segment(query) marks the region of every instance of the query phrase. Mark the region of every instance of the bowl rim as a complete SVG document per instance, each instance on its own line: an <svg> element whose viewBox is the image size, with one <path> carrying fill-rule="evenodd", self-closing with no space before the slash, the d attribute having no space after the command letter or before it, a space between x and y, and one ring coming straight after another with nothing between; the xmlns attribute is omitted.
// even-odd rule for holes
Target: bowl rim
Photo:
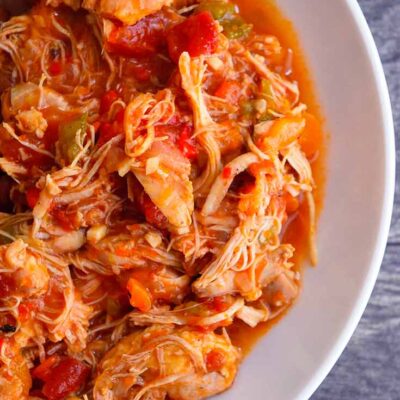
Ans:
<svg viewBox="0 0 400 400"><path fill-rule="evenodd" d="M339 336L323 362L296 398L298 400L309 399L325 379L338 360L354 333L361 319L370 298L379 273L385 252L391 224L395 192L396 159L395 134L392 109L388 87L381 59L374 39L365 17L357 0L346 0L346 4L359 31L362 42L367 52L369 61L375 78L374 83L377 89L383 121L385 161L385 180L384 199L382 203L380 223L378 230L377 243L369 265L368 272L364 285L354 304L352 312L346 323L345 327Z"/></svg>

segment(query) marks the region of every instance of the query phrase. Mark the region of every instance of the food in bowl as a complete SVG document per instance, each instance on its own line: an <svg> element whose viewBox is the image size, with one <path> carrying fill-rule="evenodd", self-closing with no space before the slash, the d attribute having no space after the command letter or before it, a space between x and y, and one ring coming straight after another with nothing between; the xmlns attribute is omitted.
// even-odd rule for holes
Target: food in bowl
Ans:
<svg viewBox="0 0 400 400"><path fill-rule="evenodd" d="M276 36L259 32L240 15L237 5L221 0L209 0L191 4L172 4L168 1L51 1L37 3L28 13L3 21L0 32L1 100L3 122L0 129L1 205L0 337L0 398L5 399L43 398L53 400L77 398L99 400L122 399L203 399L227 390L232 384L242 357L243 337L281 315L298 297L301 279L300 266L292 256L307 242L311 262L316 262L315 238L317 213L314 174L323 145L319 121L302 101L293 70L293 50L283 48Z"/></svg>

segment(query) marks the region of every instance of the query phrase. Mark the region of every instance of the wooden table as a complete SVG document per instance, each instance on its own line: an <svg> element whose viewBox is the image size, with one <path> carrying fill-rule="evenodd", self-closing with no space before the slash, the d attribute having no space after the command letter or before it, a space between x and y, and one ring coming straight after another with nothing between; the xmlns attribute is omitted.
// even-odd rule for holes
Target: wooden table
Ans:
<svg viewBox="0 0 400 400"><path fill-rule="evenodd" d="M378 280L367 308L361 321L349 344L334 368L312 398L312 400L400 400L400 192L397 186L395 204L391 231L384 260ZM398 134L400 127L400 0L358 0L368 21L376 41L384 66L391 94L395 122L397 147L399 152ZM397 164L397 175L400 180L400 164ZM343 0L320 0L324 1L345 1Z"/></svg>

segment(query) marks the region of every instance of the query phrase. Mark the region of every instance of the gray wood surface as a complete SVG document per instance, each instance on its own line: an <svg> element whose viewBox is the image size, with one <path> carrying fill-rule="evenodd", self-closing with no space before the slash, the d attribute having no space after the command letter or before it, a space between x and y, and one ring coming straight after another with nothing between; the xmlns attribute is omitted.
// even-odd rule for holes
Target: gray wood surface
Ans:
<svg viewBox="0 0 400 400"><path fill-rule="evenodd" d="M359 400L400 400L400 240L400 188L397 184L394 212L390 236L384 260L378 280L367 308L359 325L349 344L336 365L311 400ZM400 0L358 0L368 21L376 41L383 63L390 90L396 129L397 159L399 160L400 102ZM400 178L400 166L398 162L396 175Z"/></svg>

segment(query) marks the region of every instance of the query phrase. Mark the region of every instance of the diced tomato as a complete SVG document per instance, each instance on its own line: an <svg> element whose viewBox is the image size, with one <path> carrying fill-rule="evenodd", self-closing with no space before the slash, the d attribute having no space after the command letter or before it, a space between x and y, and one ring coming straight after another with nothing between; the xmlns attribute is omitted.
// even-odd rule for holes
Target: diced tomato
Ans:
<svg viewBox="0 0 400 400"><path fill-rule="evenodd" d="M219 350L215 349L209 352L206 356L206 363L207 371L209 372L220 371L223 367L225 363L225 356L223 352Z"/></svg>
<svg viewBox="0 0 400 400"><path fill-rule="evenodd" d="M50 367L50 372L44 372L45 377L44 381L45 383L43 387L42 392L48 400L61 400L65 398L70 394L80 389L90 375L90 368L83 363L73 358L68 357L63 359L55 365Z"/></svg>
<svg viewBox="0 0 400 400"><path fill-rule="evenodd" d="M171 23L171 17L164 11L162 10L153 14L147 16L139 20L136 24L128 26L122 25L116 25L107 39L106 44L107 51L126 57L145 57L160 51L166 46L165 32Z"/></svg>
<svg viewBox="0 0 400 400"><path fill-rule="evenodd" d="M227 166L223 168L222 172L222 176L224 179L228 179L230 178L232 174L232 170L231 167Z"/></svg>
<svg viewBox="0 0 400 400"><path fill-rule="evenodd" d="M61 359L60 355L55 354L47 358L40 364L32 370L32 374L31 372L32 377L37 378L43 381L45 381L49 378L53 368L58 364L60 363Z"/></svg>
<svg viewBox="0 0 400 400"><path fill-rule="evenodd" d="M62 63L59 61L53 61L50 65L48 69L49 73L54 76L61 74L62 70Z"/></svg>
<svg viewBox="0 0 400 400"><path fill-rule="evenodd" d="M105 92L101 99L100 104L100 114L104 114L108 112L111 107L112 103L117 100L119 96L118 96L117 92L113 90L108 90L110 91Z"/></svg>
<svg viewBox="0 0 400 400"><path fill-rule="evenodd" d="M144 215L147 222L151 224L160 229L166 229L167 225L167 219L157 206L153 203L149 196L144 192L139 197L140 207Z"/></svg>
<svg viewBox="0 0 400 400"><path fill-rule="evenodd" d="M190 160L196 159L198 154L198 152L193 140L191 137L191 128L187 125L185 125L182 130L178 139L177 144L182 154Z"/></svg>
<svg viewBox="0 0 400 400"><path fill-rule="evenodd" d="M26 194L26 198L28 206L32 209L34 208L38 201L40 196L41 190L35 187L31 187L27 189Z"/></svg>
<svg viewBox="0 0 400 400"><path fill-rule="evenodd" d="M216 23L208 11L205 11L198 14L191 16L181 23L171 28L167 34L168 49L171 59L177 63L182 52L188 52L190 56L194 57L202 55L211 54L216 51L218 43L218 31Z"/></svg>
<svg viewBox="0 0 400 400"><path fill-rule="evenodd" d="M214 95L221 98L225 99L228 103L232 104L237 105L241 93L241 89L240 85L236 82L230 81L224 81L218 88L215 92Z"/></svg>

